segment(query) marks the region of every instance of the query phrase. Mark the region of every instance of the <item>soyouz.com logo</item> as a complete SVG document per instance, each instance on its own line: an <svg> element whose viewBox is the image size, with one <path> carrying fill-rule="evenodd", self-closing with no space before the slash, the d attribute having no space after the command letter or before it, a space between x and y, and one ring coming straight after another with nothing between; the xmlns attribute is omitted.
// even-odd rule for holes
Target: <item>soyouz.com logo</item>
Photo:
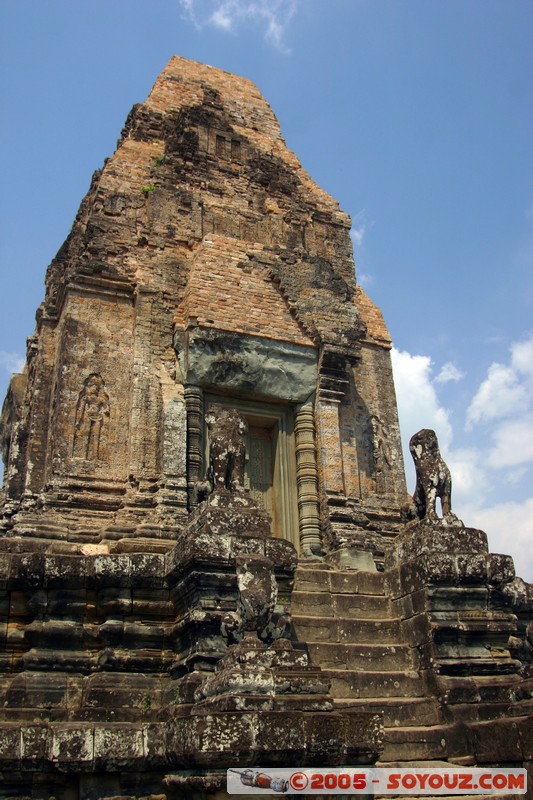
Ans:
<svg viewBox="0 0 533 800"><path fill-rule="evenodd" d="M434 796L439 795L497 795L505 794L525 795L527 786L526 769L485 769L481 768L409 769L371 768L366 769L345 767L335 768L310 768L300 769L255 767L257 768L227 769L227 794L298 794L302 795L325 794L340 795L373 794Z"/></svg>

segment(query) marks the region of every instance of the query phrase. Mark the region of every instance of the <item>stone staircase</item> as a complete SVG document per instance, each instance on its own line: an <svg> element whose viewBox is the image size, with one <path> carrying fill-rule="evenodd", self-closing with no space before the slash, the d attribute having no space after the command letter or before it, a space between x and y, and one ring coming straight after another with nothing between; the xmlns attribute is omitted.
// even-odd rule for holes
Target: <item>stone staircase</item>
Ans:
<svg viewBox="0 0 533 800"><path fill-rule="evenodd" d="M297 638L307 643L313 663L320 667L331 683L331 692L336 706L383 712L386 746L380 763L402 760L432 760L445 758L446 725L441 724L437 699L429 696L417 667L418 655L403 639L401 619L394 617L391 601L386 593L384 573L372 572L330 570L324 565L299 565L292 597L292 620Z"/></svg>

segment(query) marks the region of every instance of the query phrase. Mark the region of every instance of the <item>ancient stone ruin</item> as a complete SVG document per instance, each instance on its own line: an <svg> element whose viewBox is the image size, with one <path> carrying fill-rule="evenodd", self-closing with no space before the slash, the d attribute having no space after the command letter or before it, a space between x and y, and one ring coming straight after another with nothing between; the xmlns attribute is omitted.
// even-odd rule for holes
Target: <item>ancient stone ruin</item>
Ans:
<svg viewBox="0 0 533 800"><path fill-rule="evenodd" d="M5 465L0 546L1 611L0 680L0 797L68 800L225 798L226 768L410 763L516 766L533 762L533 588L516 577L511 557L489 553L484 532L466 527L452 512L450 476L432 431L421 431L411 442L419 479L413 500L407 497L390 358L391 340L379 310L356 283L348 216L312 180L285 144L271 109L251 82L210 67L173 57L144 103L132 108L115 153L95 175L68 237L47 271L45 292L23 374L13 376L2 413L0 436Z"/></svg>

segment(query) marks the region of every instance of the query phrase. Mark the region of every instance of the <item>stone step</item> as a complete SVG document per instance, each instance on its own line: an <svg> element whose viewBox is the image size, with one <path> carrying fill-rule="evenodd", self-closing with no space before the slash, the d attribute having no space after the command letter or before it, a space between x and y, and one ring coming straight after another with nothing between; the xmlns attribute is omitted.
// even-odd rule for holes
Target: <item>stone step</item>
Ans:
<svg viewBox="0 0 533 800"><path fill-rule="evenodd" d="M415 655L412 649L405 645L389 644L344 644L324 642L307 642L312 663L323 668L342 669L356 669L405 670L416 666Z"/></svg>
<svg viewBox="0 0 533 800"><path fill-rule="evenodd" d="M385 728L394 727L407 727L411 725L421 726L436 725L439 721L439 707L435 698L415 697L363 697L355 699L336 699L334 705L337 710L353 708L362 709L375 713L383 712L383 720Z"/></svg>
<svg viewBox="0 0 533 800"><path fill-rule="evenodd" d="M459 677L506 676L518 675L521 665L519 661L511 658L483 658L474 656L473 658L439 658L438 661L440 674L444 676Z"/></svg>
<svg viewBox="0 0 533 800"><path fill-rule="evenodd" d="M387 766L382 762L401 761L423 761L439 759L446 759L447 755L446 738L449 730L448 726L439 725L431 726L402 726L385 728L384 735L384 750L380 759L380 765Z"/></svg>
<svg viewBox="0 0 533 800"><path fill-rule="evenodd" d="M343 594L353 594L384 595L385 593L383 573L351 570L344 571L309 567L300 565L296 570L294 587L295 591L318 592L329 592Z"/></svg>
<svg viewBox="0 0 533 800"><path fill-rule="evenodd" d="M294 614L292 618L294 629L299 641L311 642L369 643L398 644L402 643L401 634L401 624L399 619L356 619L342 618L332 619L326 617Z"/></svg>
<svg viewBox="0 0 533 800"><path fill-rule="evenodd" d="M478 763L484 764L523 761L529 762L533 760L532 728L530 715L523 716L503 717L492 720L482 720L470 723L468 727L473 754Z"/></svg>
<svg viewBox="0 0 533 800"><path fill-rule="evenodd" d="M459 723L482 722L493 719L518 715L525 713L531 714L532 709L525 712L520 712L516 706L507 702L500 703L496 702L477 703L470 703L449 705L446 709L446 719L451 722L453 720Z"/></svg>
<svg viewBox="0 0 533 800"><path fill-rule="evenodd" d="M325 669L321 671L323 676L331 681L330 693L336 699L360 698L395 697L399 699L403 697L419 697L424 695L424 685L417 672L413 671L373 671L359 670Z"/></svg>
<svg viewBox="0 0 533 800"><path fill-rule="evenodd" d="M530 715L533 719L533 698L531 699L525 699L518 702L513 705L509 710L509 716L515 716Z"/></svg>
<svg viewBox="0 0 533 800"><path fill-rule="evenodd" d="M293 614L310 614L323 617L340 617L354 619L362 618L367 619L390 619L392 615L391 603L389 599L380 595L329 593L323 593L304 591L293 591L291 598L291 610Z"/></svg>
<svg viewBox="0 0 533 800"><path fill-rule="evenodd" d="M457 676L453 677L440 675L438 683L438 694L446 695L448 707L459 704L498 703L515 704L517 695L524 684L519 676L496 675L470 676Z"/></svg>

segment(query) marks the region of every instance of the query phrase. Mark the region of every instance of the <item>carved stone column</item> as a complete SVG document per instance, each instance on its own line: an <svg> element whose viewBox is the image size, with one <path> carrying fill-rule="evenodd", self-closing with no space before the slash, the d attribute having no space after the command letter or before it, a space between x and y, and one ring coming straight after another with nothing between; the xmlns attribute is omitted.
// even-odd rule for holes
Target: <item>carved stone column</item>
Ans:
<svg viewBox="0 0 533 800"><path fill-rule="evenodd" d="M372 553L375 548L375 536L367 531L368 519L356 511L346 496L343 451L341 436L339 409L349 388L347 373L348 356L341 349L329 346L322 352L319 370L319 387L317 409L317 425L319 440L322 489L322 503L323 547L327 554L326 559L337 568L346 567L374 571L375 567Z"/></svg>
<svg viewBox="0 0 533 800"><path fill-rule="evenodd" d="M166 369L161 369L160 376L163 403L162 412L162 464L164 475L164 485L160 492L162 506L172 509L173 514L186 515L188 504L187 477L187 416L183 386L175 381L175 376L169 373Z"/></svg>
<svg viewBox="0 0 533 800"><path fill-rule="evenodd" d="M299 518L299 528L301 551L304 556L318 555L321 551L321 542L320 519L318 495L318 475L316 458L315 428L313 403L309 401L297 407L295 418L296 460L297 468L297 487Z"/></svg>
<svg viewBox="0 0 533 800"><path fill-rule="evenodd" d="M139 287L136 292L135 301L135 317L133 341L133 370L131 396L131 413L129 445L129 474L141 480L141 487L143 479L154 476L157 472L157 443L152 431L147 429L147 420L158 420L158 410L159 382L151 367L153 348L153 323L155 312L156 293L145 287Z"/></svg>
<svg viewBox="0 0 533 800"><path fill-rule="evenodd" d="M317 408L317 425L320 454L321 476L323 487L327 497L338 497L345 499L343 462L339 418L339 405L344 396L348 383L345 372L345 359L340 355L329 350L322 353L319 371L319 388Z"/></svg>
<svg viewBox="0 0 533 800"><path fill-rule="evenodd" d="M201 478L201 473L203 460L202 451L202 428L203 406L203 393L201 387L190 385L185 387L184 391L187 414L187 482L190 510L198 505L196 494L194 490L197 483Z"/></svg>

